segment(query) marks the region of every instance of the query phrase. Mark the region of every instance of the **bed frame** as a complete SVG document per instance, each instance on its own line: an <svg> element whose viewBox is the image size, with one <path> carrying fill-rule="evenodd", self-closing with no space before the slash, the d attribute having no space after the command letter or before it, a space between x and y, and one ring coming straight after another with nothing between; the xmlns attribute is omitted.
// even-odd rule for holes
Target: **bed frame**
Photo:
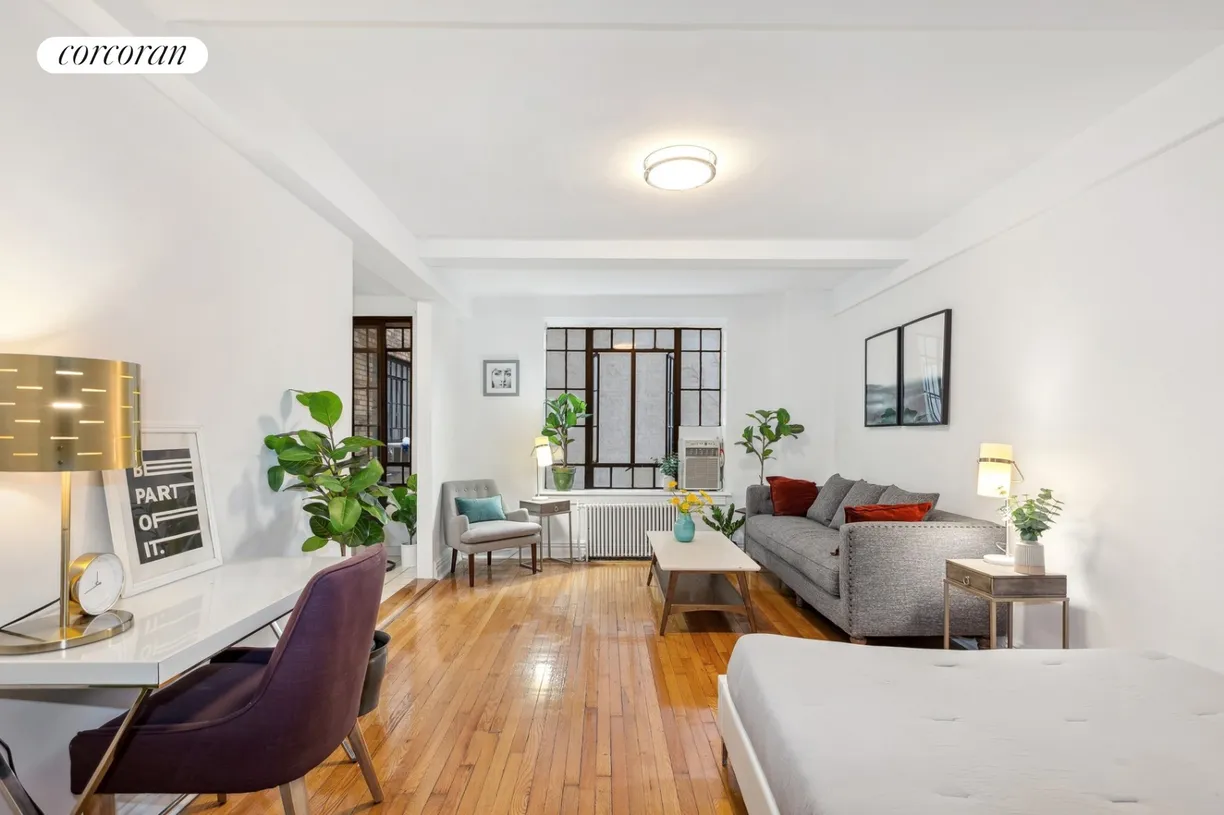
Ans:
<svg viewBox="0 0 1224 815"><path fill-rule="evenodd" d="M726 675L719 675L717 682L718 690L717 722L723 742L723 761L733 773L749 815L781 815L737 710L730 696Z"/></svg>

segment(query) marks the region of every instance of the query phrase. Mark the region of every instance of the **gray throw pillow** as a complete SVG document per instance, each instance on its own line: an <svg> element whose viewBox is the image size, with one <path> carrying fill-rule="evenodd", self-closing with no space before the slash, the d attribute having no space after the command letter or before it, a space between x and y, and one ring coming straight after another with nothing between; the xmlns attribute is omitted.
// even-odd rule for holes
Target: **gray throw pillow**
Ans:
<svg viewBox="0 0 1224 815"><path fill-rule="evenodd" d="M878 502L885 505L931 503L933 510L940 497L940 493L912 493L891 484L882 494Z"/></svg>
<svg viewBox="0 0 1224 815"><path fill-rule="evenodd" d="M840 474L833 474L819 490L817 497L806 514L807 518L823 525L828 526L841 503L855 482L841 477Z"/></svg>
<svg viewBox="0 0 1224 815"><path fill-rule="evenodd" d="M833 529L840 529L845 522L845 513L846 507L854 507L877 504L885 491L886 487L861 480L855 482L837 509L829 525Z"/></svg>

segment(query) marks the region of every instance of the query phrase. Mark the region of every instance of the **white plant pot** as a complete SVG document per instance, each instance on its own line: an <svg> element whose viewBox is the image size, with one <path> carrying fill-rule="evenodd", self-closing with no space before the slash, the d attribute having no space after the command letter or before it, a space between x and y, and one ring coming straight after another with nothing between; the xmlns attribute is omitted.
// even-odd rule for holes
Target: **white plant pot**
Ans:
<svg viewBox="0 0 1224 815"><path fill-rule="evenodd" d="M1046 574L1045 567L1044 547L1042 544L1017 541L1014 545L1014 570L1019 574L1042 575Z"/></svg>

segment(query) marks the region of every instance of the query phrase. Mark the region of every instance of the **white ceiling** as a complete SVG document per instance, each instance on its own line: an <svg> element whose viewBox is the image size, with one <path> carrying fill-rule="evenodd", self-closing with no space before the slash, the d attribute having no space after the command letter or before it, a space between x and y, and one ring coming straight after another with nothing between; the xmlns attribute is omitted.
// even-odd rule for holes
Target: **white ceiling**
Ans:
<svg viewBox="0 0 1224 815"><path fill-rule="evenodd" d="M546 239L695 239L912 238L1218 43L1213 34L1062 33L631 31L261 27L231 31L286 96L418 237ZM641 160L650 150L676 142L696 142L719 153L719 176L709 186L686 193L661 192L642 183Z"/></svg>
<svg viewBox="0 0 1224 815"><path fill-rule="evenodd" d="M177 30L230 43L236 62L259 72L417 238L489 241L751 241L771 248L726 274L758 274L786 241L910 241L1224 41L1224 2L1197 0L866 0L619 0L148 0ZM701 143L719 154L719 175L709 186L683 194L654 190L641 180L641 159L653 149L678 142ZM558 271L620 269L591 257L575 265L565 253L506 258L431 257L422 250L426 263L484 285L511 270L524 280ZM799 282L828 288L856 268L824 257L805 265L818 273ZM775 269L771 279L794 284L793 269ZM665 265L639 262L636 272L664 271Z"/></svg>

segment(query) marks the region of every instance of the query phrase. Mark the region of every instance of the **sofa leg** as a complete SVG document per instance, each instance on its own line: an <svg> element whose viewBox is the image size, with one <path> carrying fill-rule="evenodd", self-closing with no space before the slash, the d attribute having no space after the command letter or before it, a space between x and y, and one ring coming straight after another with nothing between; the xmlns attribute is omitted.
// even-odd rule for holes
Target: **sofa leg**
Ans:
<svg viewBox="0 0 1224 815"><path fill-rule="evenodd" d="M471 552L468 556L469 588L474 587L474 582L475 554Z"/></svg>
<svg viewBox="0 0 1224 815"><path fill-rule="evenodd" d="M863 637L850 636L850 644L861 645L867 645L867 638Z"/></svg>
<svg viewBox="0 0 1224 815"><path fill-rule="evenodd" d="M727 748L725 742L722 744L721 757L721 763L724 768L727 767L729 758Z"/></svg>
<svg viewBox="0 0 1224 815"><path fill-rule="evenodd" d="M794 604L797 608L802 609L804 608L805 604L804 600L796 593L794 596Z"/></svg>
<svg viewBox="0 0 1224 815"><path fill-rule="evenodd" d="M452 577L456 573L457 561L458 551L452 548L451 563L451 568L450 573Z"/></svg>

